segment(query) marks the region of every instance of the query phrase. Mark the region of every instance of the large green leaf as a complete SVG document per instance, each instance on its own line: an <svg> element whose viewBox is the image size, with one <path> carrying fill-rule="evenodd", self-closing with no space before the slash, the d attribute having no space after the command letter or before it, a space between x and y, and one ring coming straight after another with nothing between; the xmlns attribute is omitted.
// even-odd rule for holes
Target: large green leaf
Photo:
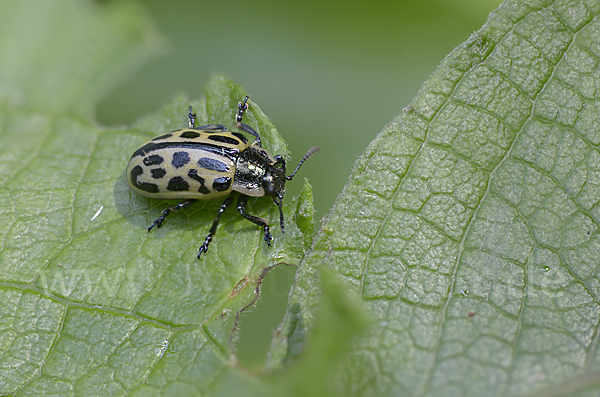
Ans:
<svg viewBox="0 0 600 397"><path fill-rule="evenodd" d="M249 200L250 212L274 221L272 248L262 242L262 230L229 210L223 215L215 241L200 261L195 258L221 203L204 201L186 211L171 215L161 229L148 233L147 228L169 203L143 198L130 191L123 171L133 150L155 135L186 126L188 105L193 105L200 124L220 122L233 129L236 106L246 92L226 79L214 78L203 101L177 100L129 129L104 130L89 120L93 103L120 75L126 75L159 44L149 22L133 3L110 2L105 4L72 0L50 5L41 0L0 3L0 237L0 309L1 313L0 352L0 393L105 395L196 392L207 391L214 377L228 368L237 373L232 345L237 312L255 300L255 291L267 269L281 263L298 265L313 234L311 186L306 182L300 198L285 206L286 232L283 236L278 227L279 211L268 198ZM291 158L286 146L261 110L253 103L244 120L260 132L269 151Z"/></svg>
<svg viewBox="0 0 600 397"><path fill-rule="evenodd" d="M128 189L123 171L133 149L156 134L185 126L187 107L193 105L201 123L221 122L232 129L236 104L246 92L223 78L214 78L203 101L180 98L130 128L106 130L91 122L92 108L100 96L160 46L159 41L143 11L129 2L62 1L59 5L30 0L0 2L0 394L197 395L306 395L342 393L352 395L522 395L533 392L567 395L600 393L598 361L600 219L600 25L600 1L508 1L492 15L486 25L446 58L415 99L377 138L358 161L350 181L312 245L312 192L307 182L299 198L285 206L286 235L274 230L274 246L269 250L261 240L261 230L228 210L209 252L199 262L195 257L220 203L208 201L170 216L161 230L145 231L168 203L138 197ZM273 343L269 374L253 375L237 368L231 344L237 312L252 303L267 268L282 263L300 265L286 316ZM290 158L287 148L265 115L253 104L245 120L259 130L269 151ZM250 201L251 211L276 223L278 211L267 198ZM371 317L369 330L364 333L365 321L359 308L366 308ZM321 268L329 268L343 280L339 283Z"/></svg>
<svg viewBox="0 0 600 397"><path fill-rule="evenodd" d="M347 395L467 396L521 395L566 381L568 396L578 390L600 393L598 330L600 314L600 152L600 1L524 1L510 0L491 15L485 26L449 55L427 81L409 108L388 125L356 163L352 178L337 201L300 268L272 361L273 365L296 359L312 329L314 311L319 301L318 268L333 269L376 318L375 328L354 343L347 361L340 368L340 385ZM574 377L592 371L585 379Z"/></svg>

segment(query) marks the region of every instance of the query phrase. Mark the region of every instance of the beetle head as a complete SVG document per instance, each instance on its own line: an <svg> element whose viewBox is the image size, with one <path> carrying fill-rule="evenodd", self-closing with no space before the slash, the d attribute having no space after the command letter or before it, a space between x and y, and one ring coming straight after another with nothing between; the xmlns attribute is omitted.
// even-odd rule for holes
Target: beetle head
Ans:
<svg viewBox="0 0 600 397"><path fill-rule="evenodd" d="M282 199L285 194L286 170L286 163L280 155L276 155L274 161L269 167L263 178L263 188L266 196L270 196Z"/></svg>
<svg viewBox="0 0 600 397"><path fill-rule="evenodd" d="M286 161L279 155L275 156L274 162L266 173L263 179L263 188L266 196L271 196L279 208L280 216L280 225L282 233L285 233L284 219L282 209L283 198L285 194L285 182L292 180L304 161L310 157L320 149L317 147L313 147L305 154L292 174L286 177Z"/></svg>

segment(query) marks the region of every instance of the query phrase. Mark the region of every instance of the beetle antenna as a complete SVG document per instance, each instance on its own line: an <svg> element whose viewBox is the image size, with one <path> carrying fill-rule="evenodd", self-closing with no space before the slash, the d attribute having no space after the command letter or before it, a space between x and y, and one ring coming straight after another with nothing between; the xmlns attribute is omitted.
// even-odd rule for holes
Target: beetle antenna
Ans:
<svg viewBox="0 0 600 397"><path fill-rule="evenodd" d="M318 147L313 147L307 152L301 160L296 168L291 175L290 175L285 178L289 181L293 178L303 163L314 154L320 150L320 148Z"/></svg>
<svg viewBox="0 0 600 397"><path fill-rule="evenodd" d="M285 233L284 217L282 210L283 197L282 194L278 194L278 198L274 198L274 202L278 205L280 214L280 224L281 232L284 233Z"/></svg>

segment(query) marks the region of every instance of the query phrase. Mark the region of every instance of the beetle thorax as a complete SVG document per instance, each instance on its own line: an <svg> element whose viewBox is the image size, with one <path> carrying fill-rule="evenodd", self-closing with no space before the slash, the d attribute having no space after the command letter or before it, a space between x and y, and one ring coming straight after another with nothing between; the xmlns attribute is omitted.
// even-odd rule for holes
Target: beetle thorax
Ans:
<svg viewBox="0 0 600 397"><path fill-rule="evenodd" d="M252 145L242 152L237 159L233 190L237 191L243 194L256 197L261 196L277 196L280 192L283 196L283 191L285 184L285 171L279 166L274 166L275 160L268 154L266 150L256 145Z"/></svg>

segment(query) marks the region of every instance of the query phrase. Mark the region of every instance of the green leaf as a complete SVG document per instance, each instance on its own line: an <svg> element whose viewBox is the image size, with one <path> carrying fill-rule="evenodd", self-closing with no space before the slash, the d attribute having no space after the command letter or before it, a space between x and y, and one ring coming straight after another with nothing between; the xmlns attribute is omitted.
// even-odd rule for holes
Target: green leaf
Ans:
<svg viewBox="0 0 600 397"><path fill-rule="evenodd" d="M307 345L305 353L298 361L283 370L274 371L267 375L253 378L236 371L226 371L215 383L212 395L217 396L231 396L235 395L254 396L335 396L340 394L336 383L331 381L336 377L337 363L344 359L352 340L366 329L369 323L358 302L345 291L345 287L335 275L324 269L319 287L321 291L321 302L317 316L317 325Z"/></svg>
<svg viewBox="0 0 600 397"><path fill-rule="evenodd" d="M230 210L224 214L209 252L199 260L195 258L221 203L207 201L170 216L161 229L148 233L147 228L169 203L140 197L130 191L124 173L130 154L144 142L161 133L186 126L188 106L193 105L200 124L219 122L233 129L238 102L246 93L238 86L222 78L212 79L205 99L193 102L180 97L155 114L126 129L105 130L88 120L96 98L160 46L150 22L133 3L66 1L50 6L40 1L9 1L0 3L0 126L0 308L2 325L0 335L0 394L54 394L104 395L193 394L208 391L218 373L239 372L231 349L238 312L256 299L255 291L267 269L282 263L298 266L312 235L312 190L306 181L301 196L285 205L286 232L283 236L278 228L279 210L268 198L251 199L248 211L273 221L274 240L270 249L262 240L262 230ZM252 103L243 121L258 129L269 151L290 158L288 148L259 107ZM22 35L5 34L10 31L30 32Z"/></svg>
<svg viewBox="0 0 600 397"><path fill-rule="evenodd" d="M128 1L108 6L101 6L90 1L82 2L67 0L57 4L32 0L8 0L3 2L0 18L0 38L3 56L0 60L0 102L3 108L25 108L45 114L61 115L66 113L91 118L94 106L100 97L116 84L116 79L124 77L160 48L159 38L143 9Z"/></svg>
<svg viewBox="0 0 600 397"><path fill-rule="evenodd" d="M186 125L187 107L193 104L199 123L221 122L232 130L237 102L246 94L240 87L222 78L212 79L205 100L177 99L130 128L107 130L92 123L92 110L99 97L161 46L151 22L135 3L64 1L59 5L30 0L0 2L0 389L2 394L196 395L501 395L598 393L598 344L599 302L600 134L600 29L598 1L507 1L480 30L447 57L403 114L389 124L358 161L351 179L312 245L312 190L306 182L299 198L285 206L286 235L276 231L272 249L265 247L260 230L230 211L225 213L210 251L199 262L195 256L221 203L205 202L170 216L162 228L149 233L145 230L169 203L141 198L130 191L123 172L131 151L153 136ZM267 268L282 263L300 266L286 316L274 340L268 374L252 374L239 369L231 349L238 312L253 303ZM244 120L260 132L268 151L290 157L287 147L261 110L253 103ZM250 200L251 211L276 223L279 213L268 199ZM322 268L329 268L343 283L336 282Z"/></svg>
<svg viewBox="0 0 600 397"><path fill-rule="evenodd" d="M600 1L524 1L510 0L491 15L485 26L449 55L425 83L410 107L389 124L358 160L350 180L318 234L310 252L301 265L270 365L295 361L312 331L320 296L318 269L326 267L339 274L352 294L358 297L377 320L369 333L354 342L349 356L340 367L339 384L346 395L464 396L521 395L545 389L595 392L600 389L598 374L600 355L598 348L600 251L600 106Z"/></svg>

